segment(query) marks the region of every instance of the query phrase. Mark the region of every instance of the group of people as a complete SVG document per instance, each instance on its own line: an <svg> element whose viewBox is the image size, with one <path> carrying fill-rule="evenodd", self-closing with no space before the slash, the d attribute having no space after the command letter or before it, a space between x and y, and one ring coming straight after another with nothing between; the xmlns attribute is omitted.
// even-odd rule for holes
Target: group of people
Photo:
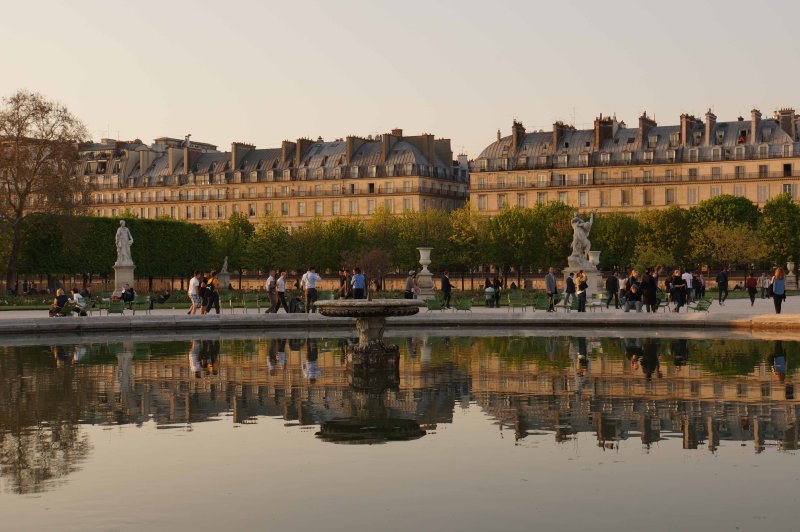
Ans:
<svg viewBox="0 0 800 532"><path fill-rule="evenodd" d="M71 297L67 295L62 288L58 288L54 299L49 310L49 317L58 317L69 316L74 312L81 316L87 316L87 307L90 296L90 292L82 293L77 288L73 288L71 292Z"/></svg>
<svg viewBox="0 0 800 532"><path fill-rule="evenodd" d="M216 271L206 272L194 271L191 279L190 279L187 293L191 303L190 310L186 313L193 316L199 310L201 314L210 314L212 307L216 312L216 314L220 314L219 280Z"/></svg>

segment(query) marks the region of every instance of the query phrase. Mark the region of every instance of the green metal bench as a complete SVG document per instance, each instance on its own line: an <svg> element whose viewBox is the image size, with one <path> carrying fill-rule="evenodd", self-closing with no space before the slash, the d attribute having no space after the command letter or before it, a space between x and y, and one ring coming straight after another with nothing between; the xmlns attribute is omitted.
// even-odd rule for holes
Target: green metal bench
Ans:
<svg viewBox="0 0 800 532"><path fill-rule="evenodd" d="M124 315L125 306L125 302L121 300L109 300L106 309L107 315L113 314L117 314Z"/></svg>
<svg viewBox="0 0 800 532"><path fill-rule="evenodd" d="M523 292L517 290L513 290L508 293L507 302L508 300L508 311L511 311L517 308L521 308L524 313L527 309L528 303Z"/></svg>
<svg viewBox="0 0 800 532"><path fill-rule="evenodd" d="M709 299L701 299L695 303L691 303L687 304L687 308L692 310L696 312L704 312L708 313L713 301Z"/></svg>
<svg viewBox="0 0 800 532"><path fill-rule="evenodd" d="M246 293L242 295L242 304L243 312L247 313L248 309L255 308L259 314L260 312L260 307L261 299L260 294L256 293Z"/></svg>
<svg viewBox="0 0 800 532"><path fill-rule="evenodd" d="M143 311L147 314L150 314L150 296L148 295L142 296L136 295L130 305L130 307L135 317L136 310Z"/></svg>
<svg viewBox="0 0 800 532"><path fill-rule="evenodd" d="M472 306L472 301L468 299L455 299L454 302L453 307L456 312L460 310L463 311L467 311L471 312Z"/></svg>
<svg viewBox="0 0 800 532"><path fill-rule="evenodd" d="M444 307L441 300L435 299L429 299L424 301L428 312L439 310L437 311L444 311Z"/></svg>

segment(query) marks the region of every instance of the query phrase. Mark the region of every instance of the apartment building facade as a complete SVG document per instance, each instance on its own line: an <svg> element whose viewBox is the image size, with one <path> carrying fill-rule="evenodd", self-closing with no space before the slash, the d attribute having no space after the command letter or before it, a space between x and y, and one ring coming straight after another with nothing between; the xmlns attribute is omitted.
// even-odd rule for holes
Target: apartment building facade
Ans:
<svg viewBox="0 0 800 532"><path fill-rule="evenodd" d="M513 121L511 136L502 137L498 130L497 140L485 148L470 168L470 207L483 214L492 215L512 206L532 206L538 203L559 201L583 210L632 212L649 208L662 208L674 205L689 207L701 201L722 194L744 196L761 206L777 194L788 192L797 200L800 180L800 144L798 140L799 115L789 108L777 110L772 118L763 118L760 110L752 109L750 121L743 118L730 122L717 122L717 118L709 109L704 121L687 114L682 114L678 125L660 126L645 113L639 118L638 128L630 128L613 117L599 115L592 130L580 130L558 121L551 132L540 131L527 133L521 122Z"/></svg>
<svg viewBox="0 0 800 532"><path fill-rule="evenodd" d="M286 227L296 227L315 217L326 219L342 215L369 216L380 207L394 213L432 209L451 210L462 206L468 198L468 165L463 157L454 162L449 139L437 139L431 134L404 136L402 129L394 129L390 134L364 138L351 136L333 141L299 139L294 142L284 141L279 148L260 149L247 143L233 142L229 152L220 152L215 145L166 137L157 139L149 146L139 140L124 142L107 139L81 146L81 158L77 170L92 186L89 209L98 216L116 216L129 211L142 218L169 217L200 223L210 223L226 219L233 213L241 212L255 223L267 216L276 216Z"/></svg>

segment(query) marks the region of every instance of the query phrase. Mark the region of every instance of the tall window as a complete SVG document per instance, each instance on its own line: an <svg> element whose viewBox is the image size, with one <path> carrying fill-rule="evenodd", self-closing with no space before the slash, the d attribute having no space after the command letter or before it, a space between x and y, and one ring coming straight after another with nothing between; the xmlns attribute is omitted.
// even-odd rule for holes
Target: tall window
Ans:
<svg viewBox="0 0 800 532"><path fill-rule="evenodd" d="M643 192L643 203L646 207L653 204L653 193L652 189L644 189Z"/></svg>
<svg viewBox="0 0 800 532"><path fill-rule="evenodd" d="M674 205L676 202L676 190L673 188L668 188L666 189L665 190L665 205Z"/></svg>
<svg viewBox="0 0 800 532"><path fill-rule="evenodd" d="M488 203L487 196L486 194L480 194L477 198L477 207L479 211L483 211L487 210ZM404 200L404 211L405 209L405 202L408 200Z"/></svg>
<svg viewBox="0 0 800 532"><path fill-rule="evenodd" d="M409 212L413 210L412 200L408 198L404 198L403 201L403 211L405 212ZM486 196L484 194L484 201L485 203L485 198ZM480 201L480 196L479 199Z"/></svg>
<svg viewBox="0 0 800 532"><path fill-rule="evenodd" d="M315 216L322 216L323 214L323 202L321 201L316 201L315 204L314 209L315 213L314 211Z"/></svg>
<svg viewBox="0 0 800 532"><path fill-rule="evenodd" d="M712 186L710 189L710 197L712 197L712 198L720 195L720 187L716 186Z"/></svg>
<svg viewBox="0 0 800 532"><path fill-rule="evenodd" d="M558 202L566 204L567 202L567 193L562 191L561 191L559 192L558 193Z"/></svg>
<svg viewBox="0 0 800 532"><path fill-rule="evenodd" d="M541 205L547 203L547 193L545 192L538 192L537 195L537 204Z"/></svg>
<svg viewBox="0 0 800 532"><path fill-rule="evenodd" d="M348 210L349 214L358 214L358 201L354 199L350 199L349 201L349 205Z"/></svg>
<svg viewBox="0 0 800 532"><path fill-rule="evenodd" d="M340 215L340 201L338 200L334 200L331 205L332 207L332 213L335 217L336 216Z"/></svg>
<svg viewBox="0 0 800 532"><path fill-rule="evenodd" d="M744 196L745 194L745 189L743 185L735 185L734 188L734 196Z"/></svg>
<svg viewBox="0 0 800 532"><path fill-rule="evenodd" d="M289 216L289 203L287 202L281 202L281 216Z"/></svg>
<svg viewBox="0 0 800 532"><path fill-rule="evenodd" d="M621 190L621 205L624 206L630 206L631 204L631 191L628 189L625 189Z"/></svg>
<svg viewBox="0 0 800 532"><path fill-rule="evenodd" d="M588 183L588 174L584 173L580 173L578 177L579 177L578 181L580 186L581 185L587 185Z"/></svg>
<svg viewBox="0 0 800 532"><path fill-rule="evenodd" d="M498 194L497 197L497 209L500 210L505 208L508 206L507 199L507 195L505 194Z"/></svg>
<svg viewBox="0 0 800 532"><path fill-rule="evenodd" d="M518 193L517 196L517 206L522 208L526 207L526 194L522 193Z"/></svg>
<svg viewBox="0 0 800 532"><path fill-rule="evenodd" d="M761 164L763 165L759 165L759 177L768 177L768 165L767 165Z"/></svg>
<svg viewBox="0 0 800 532"><path fill-rule="evenodd" d="M697 203L698 201L698 189L695 187L691 187L687 189L687 202L692 205Z"/></svg>
<svg viewBox="0 0 800 532"><path fill-rule="evenodd" d="M579 191L579 206L583 208L587 207L588 205L588 192L586 191Z"/></svg>
<svg viewBox="0 0 800 532"><path fill-rule="evenodd" d="M371 215L372 214L374 213L375 209L375 200L370 198L367 202L367 214Z"/></svg>
<svg viewBox="0 0 800 532"><path fill-rule="evenodd" d="M735 166L735 174L737 178L743 178L745 175L745 167L742 165L739 165Z"/></svg>
<svg viewBox="0 0 800 532"><path fill-rule="evenodd" d="M765 202L769 200L769 185L758 185L757 194L758 202Z"/></svg>

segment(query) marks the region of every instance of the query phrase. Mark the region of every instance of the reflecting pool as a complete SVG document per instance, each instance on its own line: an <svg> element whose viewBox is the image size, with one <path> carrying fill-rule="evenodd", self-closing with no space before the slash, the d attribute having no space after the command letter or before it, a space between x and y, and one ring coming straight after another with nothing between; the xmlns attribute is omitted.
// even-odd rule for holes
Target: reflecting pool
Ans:
<svg viewBox="0 0 800 532"><path fill-rule="evenodd" d="M799 407L795 392L800 343L729 335L712 340L699 333L595 333L584 336L535 335L469 336L404 335L395 331L388 340L402 348L397 371L360 377L348 371L341 352L353 339L337 335L263 336L78 337L43 346L28 338L0 347L0 528L7 530L167 529L398 530L664 529L795 529L800 470L797 456Z"/></svg>

